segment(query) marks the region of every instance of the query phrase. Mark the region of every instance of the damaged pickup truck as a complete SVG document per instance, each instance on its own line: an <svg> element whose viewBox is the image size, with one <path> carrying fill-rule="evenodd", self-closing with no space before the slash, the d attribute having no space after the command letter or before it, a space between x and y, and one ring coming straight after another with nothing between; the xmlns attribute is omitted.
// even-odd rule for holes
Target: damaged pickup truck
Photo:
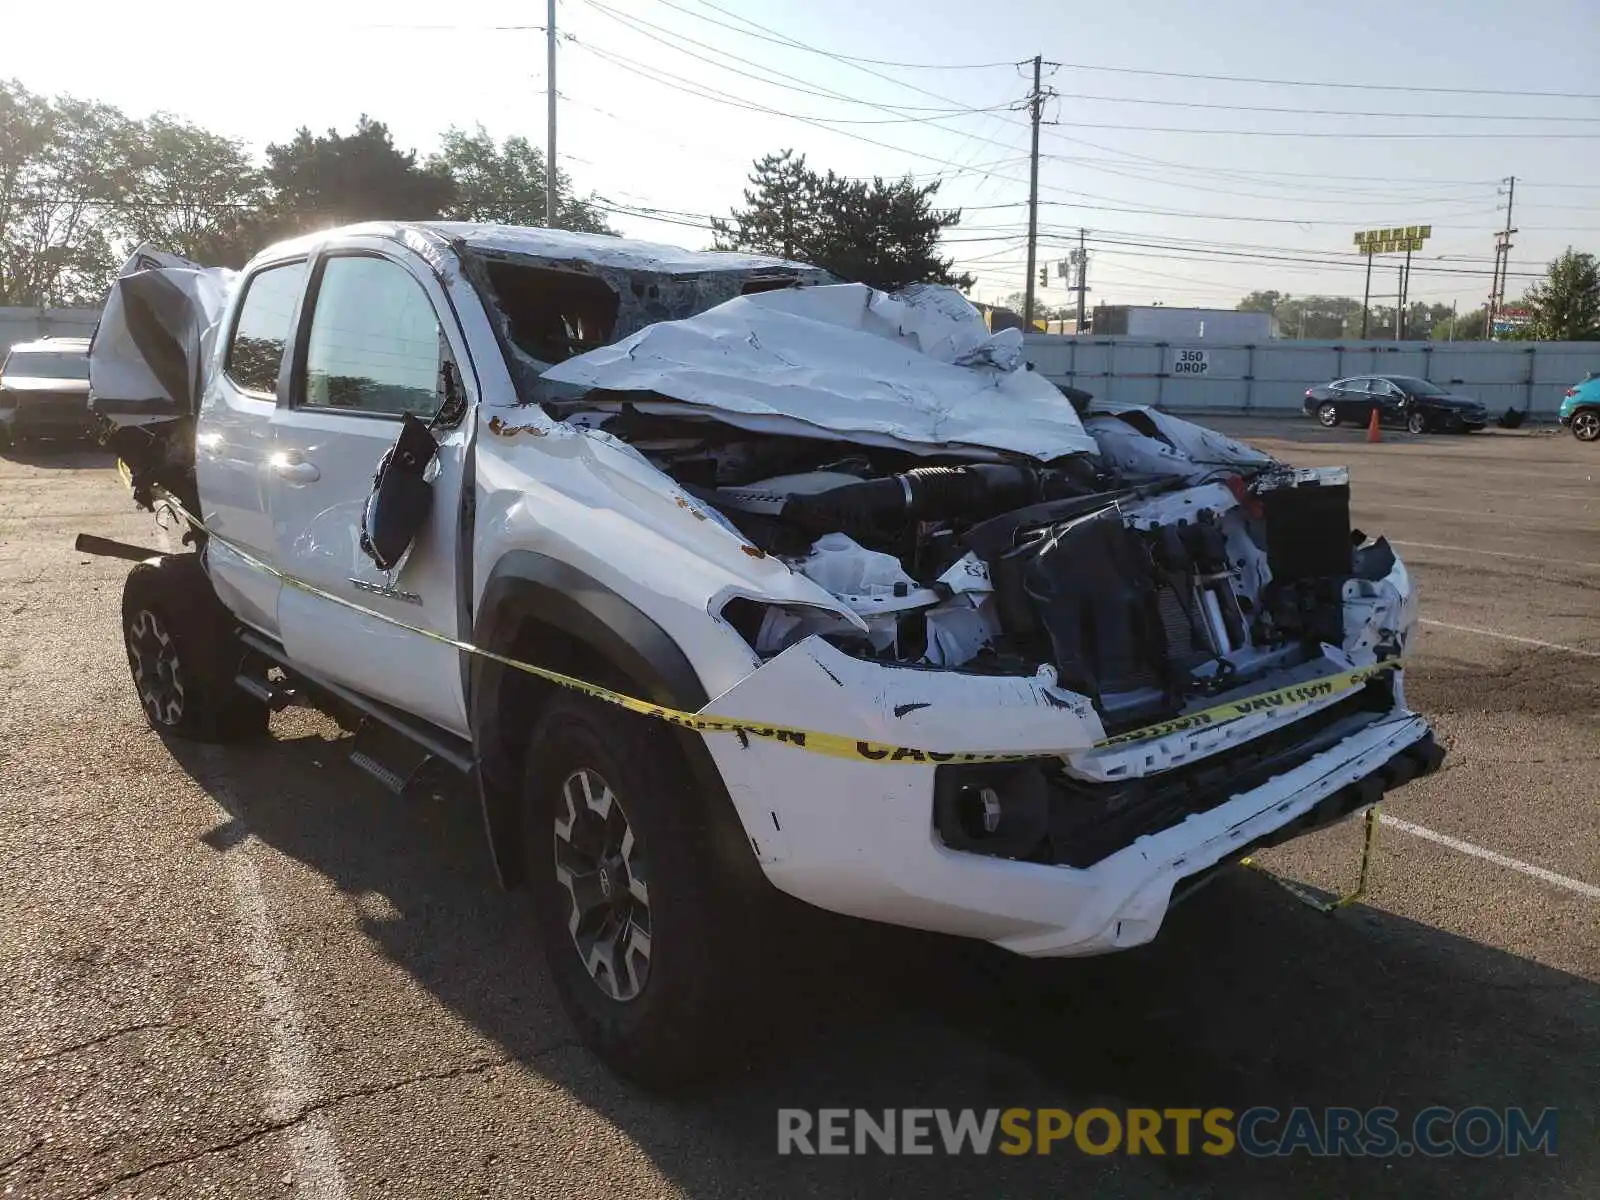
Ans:
<svg viewBox="0 0 1600 1200"><path fill-rule="evenodd" d="M560 996L583 1039L618 1071L660 1084L710 1067L754 1007L749 966L766 888L845 915L985 940L1028 956L1098 955L1151 941L1174 900L1240 856L1361 811L1442 759L1425 719L1406 708L1400 666L1417 617L1414 585L1387 543L1352 531L1345 473L1291 468L1232 440L1152 409L1080 406L1028 366L1017 331L992 334L959 294L928 286L888 295L800 264L540 230L449 224L380 224L336 230L269 248L237 276L162 259L117 281L91 352L93 395L141 501L191 515L195 553L151 557L131 570L122 606L128 659L141 703L157 731L217 740L263 733L270 709L307 702L357 728L351 760L398 791L425 761L457 767L476 787L501 880L531 888L541 943Z"/></svg>

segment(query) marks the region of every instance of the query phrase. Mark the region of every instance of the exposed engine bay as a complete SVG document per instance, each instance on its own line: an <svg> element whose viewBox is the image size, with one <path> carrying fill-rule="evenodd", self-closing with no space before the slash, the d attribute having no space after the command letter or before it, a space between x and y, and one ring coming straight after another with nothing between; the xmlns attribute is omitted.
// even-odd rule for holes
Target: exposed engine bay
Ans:
<svg viewBox="0 0 1600 1200"><path fill-rule="evenodd" d="M1351 580L1381 581L1395 562L1385 542L1362 548L1350 525L1348 480L1343 470L1297 470L1161 413L1087 414L1085 425L1106 449L1100 456L1074 455L1043 464L1007 454L944 456L783 434L753 434L713 418L591 393L560 414L571 425L601 429L634 447L675 480L704 510L824 589L858 621L846 625L834 611L734 600L722 613L765 658L814 633L855 655L898 664L1006 675L1051 671L1058 686L1091 698L1110 728L1181 708L1194 696L1222 691L1276 669L1297 665L1346 642L1346 586ZM1208 471L1151 425L1152 415L1240 451ZM1130 454L1124 434L1147 444Z"/></svg>

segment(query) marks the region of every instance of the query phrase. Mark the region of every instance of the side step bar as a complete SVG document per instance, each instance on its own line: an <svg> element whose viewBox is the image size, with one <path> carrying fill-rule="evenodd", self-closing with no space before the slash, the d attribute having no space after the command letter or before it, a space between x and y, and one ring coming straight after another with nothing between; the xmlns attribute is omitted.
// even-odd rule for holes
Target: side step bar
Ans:
<svg viewBox="0 0 1600 1200"><path fill-rule="evenodd" d="M235 679L235 685L248 694L265 704L275 713L295 704L300 698L298 691L291 687L280 687L270 682L242 672Z"/></svg>
<svg viewBox="0 0 1600 1200"><path fill-rule="evenodd" d="M279 647L253 630L243 629L238 636L244 645L348 704L370 719L387 727L464 775L471 776L477 767L470 743L443 730L422 727L419 722L349 688L331 681L297 664L290 664Z"/></svg>

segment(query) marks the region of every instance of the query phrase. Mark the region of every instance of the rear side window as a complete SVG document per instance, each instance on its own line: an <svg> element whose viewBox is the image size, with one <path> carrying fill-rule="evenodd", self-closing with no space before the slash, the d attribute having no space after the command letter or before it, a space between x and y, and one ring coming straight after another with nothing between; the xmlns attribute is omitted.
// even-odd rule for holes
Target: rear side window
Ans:
<svg viewBox="0 0 1600 1200"><path fill-rule="evenodd" d="M400 265L379 257L343 256L327 259L318 284L306 351L303 405L372 414L432 416L440 407L439 384L443 358L440 326L430 300L418 282Z"/></svg>
<svg viewBox="0 0 1600 1200"><path fill-rule="evenodd" d="M307 263L300 261L269 267L258 272L248 281L228 352L226 372L241 389L270 396L276 393L279 370L291 331L290 323L303 286Z"/></svg>
<svg viewBox="0 0 1600 1200"><path fill-rule="evenodd" d="M87 354L58 351L31 351L10 353L0 368L0 374L24 377L58 380L87 381L89 377Z"/></svg>

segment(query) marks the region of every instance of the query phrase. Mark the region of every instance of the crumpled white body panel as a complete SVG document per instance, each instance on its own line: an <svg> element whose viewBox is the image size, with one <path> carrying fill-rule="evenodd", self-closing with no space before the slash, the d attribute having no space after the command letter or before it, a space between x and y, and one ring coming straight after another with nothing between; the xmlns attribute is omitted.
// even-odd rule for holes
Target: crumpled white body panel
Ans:
<svg viewBox="0 0 1600 1200"><path fill-rule="evenodd" d="M1104 458L1116 467L1136 473L1182 477L1201 477L1212 471L1233 467L1264 468L1275 462L1270 455L1220 433L1146 406L1126 406L1092 412L1086 424L1087 431L1094 437ZM1157 436L1151 437L1135 426L1147 422Z"/></svg>
<svg viewBox="0 0 1600 1200"><path fill-rule="evenodd" d="M1014 339L988 333L975 309L947 288L917 288L890 297L858 283L766 292L733 300L690 319L653 325L620 342L571 359L543 373L545 380L610 391L651 392L715 414L730 424L780 433L786 424L794 433L902 445L925 453L955 446L1010 451L1044 461L1099 449L1068 402L1049 381L1020 365L1020 347L1010 350Z"/></svg>

